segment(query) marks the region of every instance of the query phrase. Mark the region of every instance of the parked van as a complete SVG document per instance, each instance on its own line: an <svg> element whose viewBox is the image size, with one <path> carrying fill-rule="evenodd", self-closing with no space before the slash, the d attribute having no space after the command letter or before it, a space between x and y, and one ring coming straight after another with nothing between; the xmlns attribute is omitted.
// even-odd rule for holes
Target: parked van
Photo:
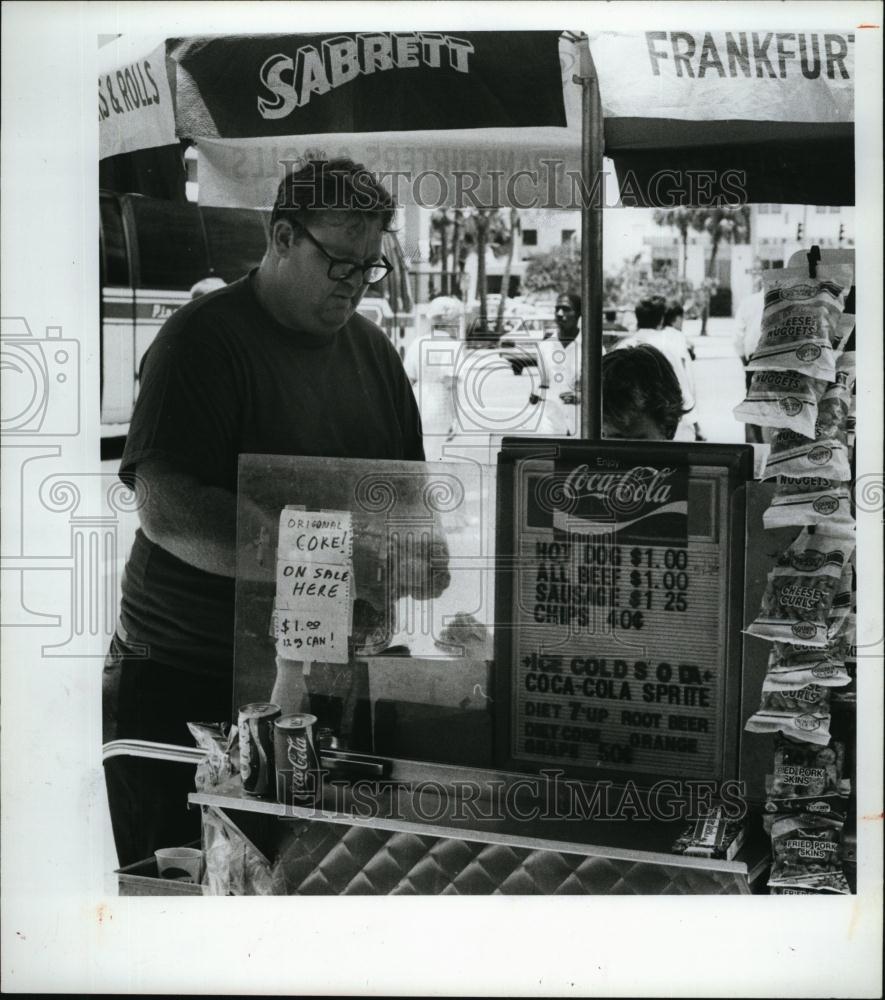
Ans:
<svg viewBox="0 0 885 1000"><path fill-rule="evenodd" d="M216 276L229 283L239 278L260 261L265 251L270 212L253 209L203 207L187 202L169 201L137 195L100 191L101 336L101 421L103 438L125 435L138 390L138 375L141 359L166 319L190 298L190 287L208 276ZM414 329L414 310L405 262L395 234L384 234L383 251L395 268L380 284L370 287L358 310L384 330L403 356Z"/></svg>

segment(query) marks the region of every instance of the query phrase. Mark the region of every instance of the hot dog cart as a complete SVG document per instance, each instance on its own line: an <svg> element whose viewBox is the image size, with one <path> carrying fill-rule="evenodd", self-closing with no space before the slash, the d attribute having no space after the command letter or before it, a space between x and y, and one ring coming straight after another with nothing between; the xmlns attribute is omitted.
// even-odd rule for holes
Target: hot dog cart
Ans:
<svg viewBox="0 0 885 1000"><path fill-rule="evenodd" d="M239 706L262 701L315 718L314 737L324 780L315 802L295 804L243 793L234 755L189 798L204 814L204 845L211 884L223 891L304 893L495 892L699 893L758 891L770 857L770 841L759 824L771 738L743 738L766 671L766 651L743 634L762 598L775 548L791 544L762 528L772 487L753 483L751 448L601 442L602 199L583 200L583 440L504 439L494 465L478 458L489 442L433 466L254 455L241 455L234 717ZM849 41L829 42L836 99L822 118L796 102L764 116L747 104L740 40L721 41L743 114L715 116L696 105L672 133L660 108L635 114L599 90L635 39L623 36L595 39L566 35L547 46L555 63L570 51L561 104L515 124L538 133L530 155L540 162L545 128L559 151L562 171L577 157L585 182L601 180L603 148L619 164L619 176L645 174L659 162L698 163L743 149L756 200L778 200L764 180L775 159L797 172L808 143L823 143L836 162L851 153ZM205 155L207 197L242 203L243 164L289 131L269 96L261 132L244 132L239 109L226 118L199 112L220 100L212 46L225 67L236 39L215 39L213 45L172 39L153 54L176 86L157 92L174 107L172 135L193 137ZM465 144L472 126L481 168L494 173L488 151L505 140L500 134L481 136L483 121L448 121L449 141ZM720 826L733 819L742 840L699 847L684 830L709 819L715 802ZM667 62L689 58L664 32L640 39L657 79ZM375 122L353 140L371 169L380 155ZM301 146L335 129L312 111L297 135ZM488 52L488 39L470 36L449 47L457 64L468 50ZM679 191L683 203L707 202L723 192ZM839 203L852 201L853 188L844 183L828 189ZM271 170L250 180L249 199L277 170ZM337 532L350 541L336 552L322 547ZM251 37L241 50L254 61L262 42ZM287 35L290 47L304 49L316 40ZM122 873L121 885L136 885L145 872ZM251 521L257 509L270 519L272 531ZM404 115L404 144L417 141ZM746 119L737 133L722 118ZM109 142L110 154L134 148Z"/></svg>

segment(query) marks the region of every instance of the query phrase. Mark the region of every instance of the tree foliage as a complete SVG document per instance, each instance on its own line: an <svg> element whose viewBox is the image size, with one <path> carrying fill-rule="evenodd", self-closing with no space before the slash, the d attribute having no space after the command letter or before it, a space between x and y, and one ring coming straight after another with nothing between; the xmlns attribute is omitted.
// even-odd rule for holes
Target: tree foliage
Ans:
<svg viewBox="0 0 885 1000"><path fill-rule="evenodd" d="M522 285L530 292L579 293L581 288L581 252L571 244L564 244L549 251L533 255L528 261Z"/></svg>

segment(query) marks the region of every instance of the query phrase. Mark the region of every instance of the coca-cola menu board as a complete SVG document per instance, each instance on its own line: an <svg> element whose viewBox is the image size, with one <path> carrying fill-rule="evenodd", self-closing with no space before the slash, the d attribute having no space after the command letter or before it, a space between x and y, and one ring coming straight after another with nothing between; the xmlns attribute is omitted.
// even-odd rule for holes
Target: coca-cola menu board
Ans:
<svg viewBox="0 0 885 1000"><path fill-rule="evenodd" d="M499 460L496 608L497 752L500 767L536 771L555 768L579 778L629 779L643 787L671 777L716 781L737 776L743 576L743 485L752 472L751 447L663 442L505 440Z"/></svg>

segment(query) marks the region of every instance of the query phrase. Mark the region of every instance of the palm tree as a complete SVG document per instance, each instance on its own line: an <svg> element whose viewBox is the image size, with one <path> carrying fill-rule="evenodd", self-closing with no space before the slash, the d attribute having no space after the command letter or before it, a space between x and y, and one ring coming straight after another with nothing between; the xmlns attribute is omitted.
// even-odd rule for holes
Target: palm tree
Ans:
<svg viewBox="0 0 885 1000"><path fill-rule="evenodd" d="M692 209L691 225L696 231L709 233L711 244L711 253L707 266L707 285L712 286L719 247L722 242L742 243L749 241L750 225L749 209L745 206L733 208L729 207L710 209ZM705 335L709 313L709 301L710 297L709 292L704 297L700 335Z"/></svg>
<svg viewBox="0 0 885 1000"><path fill-rule="evenodd" d="M501 335L506 302L509 292L510 279L515 248L518 241L520 230L519 214L517 209L511 207L509 211L509 224L499 236L499 246L506 248L506 257L501 286L501 293L497 313L495 328L497 334ZM503 213L498 213L499 221L503 223Z"/></svg>
<svg viewBox="0 0 885 1000"><path fill-rule="evenodd" d="M653 216L655 223L661 226L669 226L678 230L681 239L682 253L681 280L685 282L687 271L687 254L688 236L692 223L693 209L681 207L664 210L659 209L655 211Z"/></svg>
<svg viewBox="0 0 885 1000"><path fill-rule="evenodd" d="M466 245L473 248L477 255L477 296L479 303L478 329L482 331L488 331L486 255L494 213L487 209L475 209L470 211L466 219L464 238Z"/></svg>

